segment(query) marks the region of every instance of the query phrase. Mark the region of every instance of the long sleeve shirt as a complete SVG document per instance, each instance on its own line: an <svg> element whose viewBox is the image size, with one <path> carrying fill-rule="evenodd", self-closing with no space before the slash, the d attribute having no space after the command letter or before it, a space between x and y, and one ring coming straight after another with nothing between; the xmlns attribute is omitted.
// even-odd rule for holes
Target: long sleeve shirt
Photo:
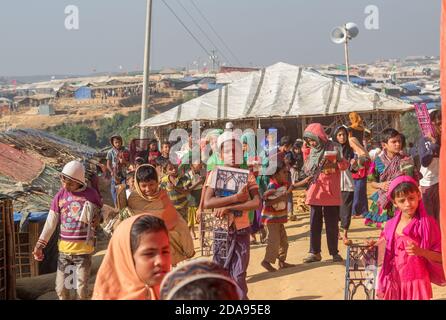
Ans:
<svg viewBox="0 0 446 320"><path fill-rule="evenodd" d="M432 143L428 138L422 137L418 144L418 151L420 159L421 165L420 171L423 177L420 181L420 185L424 187L432 186L439 183L439 163L440 149L440 145L436 143Z"/></svg>

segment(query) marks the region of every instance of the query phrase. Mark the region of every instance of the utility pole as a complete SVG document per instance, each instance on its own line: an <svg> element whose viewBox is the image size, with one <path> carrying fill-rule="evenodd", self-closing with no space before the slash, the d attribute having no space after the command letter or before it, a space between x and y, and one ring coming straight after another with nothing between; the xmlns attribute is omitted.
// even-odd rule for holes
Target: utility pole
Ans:
<svg viewBox="0 0 446 320"><path fill-rule="evenodd" d="M216 54L216 50L212 50L211 52L212 54L210 58L211 58L212 62L212 69L213 73L217 73L218 61L217 62L218 56Z"/></svg>
<svg viewBox="0 0 446 320"><path fill-rule="evenodd" d="M350 83L350 72L349 55L349 46L348 48L349 40L349 36L347 36L345 42L345 57L346 73L347 83L351 84ZM345 28L347 29L346 25Z"/></svg>
<svg viewBox="0 0 446 320"><path fill-rule="evenodd" d="M146 26L145 50L144 53L144 65L143 88L141 110L141 124L147 119L150 95L150 63L151 41L151 31L152 9L152 0L147 0ZM140 139L147 138L147 129L140 127Z"/></svg>

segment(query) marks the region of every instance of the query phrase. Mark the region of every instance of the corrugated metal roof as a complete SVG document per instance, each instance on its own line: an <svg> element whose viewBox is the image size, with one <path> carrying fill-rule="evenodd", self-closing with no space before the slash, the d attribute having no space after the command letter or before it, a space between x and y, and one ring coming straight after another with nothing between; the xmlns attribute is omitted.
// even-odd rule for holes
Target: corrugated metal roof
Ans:
<svg viewBox="0 0 446 320"><path fill-rule="evenodd" d="M38 212L48 210L52 199L60 188L59 172L66 163L72 160L84 160L87 167L87 177L90 173L90 164L94 166L94 158L97 154L96 150L39 130L27 129L25 130L11 130L0 133L0 189L2 193L14 198L14 210L18 212Z"/></svg>
<svg viewBox="0 0 446 320"><path fill-rule="evenodd" d="M0 174L8 177L18 182L30 182L36 178L40 175L44 168L44 163L37 159L29 155L6 144L0 143Z"/></svg>

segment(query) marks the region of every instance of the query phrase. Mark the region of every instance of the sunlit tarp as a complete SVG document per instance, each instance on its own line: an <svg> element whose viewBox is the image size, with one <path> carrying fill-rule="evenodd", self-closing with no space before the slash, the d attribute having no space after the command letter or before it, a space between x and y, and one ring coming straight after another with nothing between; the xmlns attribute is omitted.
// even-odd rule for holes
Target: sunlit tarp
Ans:
<svg viewBox="0 0 446 320"><path fill-rule="evenodd" d="M153 127L195 120L202 120L207 121L281 117L294 117L345 114L353 111L362 112L370 112L379 110L388 111L408 111L412 106L398 99L384 95L368 89L362 89L353 85L349 85L334 78L297 66L279 63L264 69L249 73L240 79L234 81L224 87L180 105L166 112L151 118L142 123L141 127Z"/></svg>

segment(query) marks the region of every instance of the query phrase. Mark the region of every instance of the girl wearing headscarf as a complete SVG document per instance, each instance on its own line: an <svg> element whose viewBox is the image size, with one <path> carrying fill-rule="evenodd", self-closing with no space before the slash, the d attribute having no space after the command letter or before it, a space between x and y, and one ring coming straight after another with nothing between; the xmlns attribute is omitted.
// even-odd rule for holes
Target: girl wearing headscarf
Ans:
<svg viewBox="0 0 446 320"><path fill-rule="evenodd" d="M128 206L130 215L147 214L157 217L163 220L169 232L171 246L172 264L175 265L181 261L191 258L195 255L193 240L191 236L186 222L176 210L169 198L167 192L159 188L158 176L155 167L148 165L139 166L135 173L135 190L130 196L128 200Z"/></svg>
<svg viewBox="0 0 446 320"><path fill-rule="evenodd" d="M323 223L323 219L325 219L328 246L330 255L333 257L333 262L340 262L344 259L339 255L338 246L340 207L342 205L341 188L341 172L347 169L349 165L347 161L343 157L340 146L330 141L321 124L315 123L308 126L304 133L303 138L310 147L311 151L304 165L304 170L307 177L313 176L313 180L309 187L306 197L306 204L311 206L310 233L310 254L303 262L310 263L321 261L321 238Z"/></svg>
<svg viewBox="0 0 446 320"><path fill-rule="evenodd" d="M354 182L352 174L351 165L349 169L341 172L341 188L342 204L340 208L340 212L341 228L343 230L343 234L342 238L345 245L349 245L351 242L348 238L348 232L351 222L352 212L353 208L354 192ZM348 138L348 129L344 126L340 126L334 131L333 140L341 145L343 158L350 163L355 157L354 152L350 145Z"/></svg>
<svg viewBox="0 0 446 320"><path fill-rule="evenodd" d="M160 285L165 275L170 271L171 263L168 232L162 220L149 215L140 215L129 218L119 225L109 244L107 252L97 274L93 296L93 300L159 300Z"/></svg>
<svg viewBox="0 0 446 320"><path fill-rule="evenodd" d="M433 217L429 216L425 209L417 183L414 179L408 176L400 176L392 181L387 192L387 196L394 204L396 208L395 217L387 222L383 233L379 241L369 243L369 245L381 247L380 243L385 243L385 251L383 264L378 279L378 285L377 294L380 299L389 300L429 300L433 297L431 283L441 286L446 286L446 279L442 268L441 245L441 234L439 226Z"/></svg>

